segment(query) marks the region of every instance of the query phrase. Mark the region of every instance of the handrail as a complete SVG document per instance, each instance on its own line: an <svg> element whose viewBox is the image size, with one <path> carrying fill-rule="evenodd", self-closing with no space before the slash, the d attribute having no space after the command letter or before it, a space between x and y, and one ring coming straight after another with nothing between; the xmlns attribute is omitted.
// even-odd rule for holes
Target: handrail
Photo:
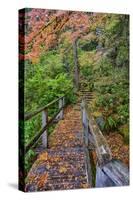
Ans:
<svg viewBox="0 0 133 200"><path fill-rule="evenodd" d="M84 100L83 99L81 106L84 113L83 115L83 119L84 121L83 122L85 125L86 127L86 122L85 120L87 120L88 124L88 125L87 129L89 126L90 131L88 140L92 140L91 141L95 147L96 152L98 161L99 164L102 165L106 163L112 159L112 157L110 149L106 140L99 128L93 116L92 115L90 110ZM84 120L84 117L87 118L85 119Z"/></svg>
<svg viewBox="0 0 133 200"><path fill-rule="evenodd" d="M25 152L26 154L29 150L40 137L47 129L50 124L52 123L55 118L59 113L62 109L61 107L56 114L50 119L46 125L46 126L43 127L31 140L26 146L25 148Z"/></svg>
<svg viewBox="0 0 133 200"><path fill-rule="evenodd" d="M48 104L36 110L36 111L25 114L24 119L25 121L30 119L41 112L42 111L48 108L55 103L64 97L65 97L65 95L60 97L59 98L54 100Z"/></svg>
<svg viewBox="0 0 133 200"><path fill-rule="evenodd" d="M42 143L45 149L46 147L47 149L47 128L52 124L55 119L59 120L63 118L63 109L65 105L65 95L61 97L60 97L57 99L51 102L45 106L41 108L38 109L38 110L28 114L25 116L25 120L29 120L30 119L39 113L42 112L42 128L36 135L32 137L30 141L25 147L25 154L35 145L41 136L42 136ZM59 102L59 109L53 117L48 121L48 114L47 109L56 102Z"/></svg>
<svg viewBox="0 0 133 200"><path fill-rule="evenodd" d="M129 185L129 172L128 167L124 165L121 161L112 159L111 151L106 140L103 135L98 126L94 118L91 113L92 113L90 108L87 105L83 99L81 106L82 114L82 120L84 131L83 129L85 140L86 150L88 147L89 156L92 156L91 149L89 149L89 144L93 144L97 157L97 162L95 167L92 163L91 161L92 166L91 167L95 168L95 172L96 173L92 174L93 178L91 178L95 180L95 186L98 187L116 186L120 186Z"/></svg>

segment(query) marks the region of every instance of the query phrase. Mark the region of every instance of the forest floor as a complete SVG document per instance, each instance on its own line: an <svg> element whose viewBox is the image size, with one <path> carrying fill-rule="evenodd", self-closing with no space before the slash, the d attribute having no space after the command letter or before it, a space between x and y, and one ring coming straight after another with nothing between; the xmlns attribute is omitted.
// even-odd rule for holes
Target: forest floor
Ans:
<svg viewBox="0 0 133 200"><path fill-rule="evenodd" d="M105 136L106 139L108 143L112 153L112 157L116 159L119 159L120 160L128 166L129 166L129 145L125 144L124 141L123 136L121 135L117 132L110 132L109 134Z"/></svg>

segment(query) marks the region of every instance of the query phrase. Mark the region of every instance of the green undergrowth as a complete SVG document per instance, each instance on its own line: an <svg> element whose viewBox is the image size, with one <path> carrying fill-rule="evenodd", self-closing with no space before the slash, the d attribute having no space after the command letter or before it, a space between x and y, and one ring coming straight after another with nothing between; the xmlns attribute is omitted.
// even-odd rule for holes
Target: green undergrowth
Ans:
<svg viewBox="0 0 133 200"><path fill-rule="evenodd" d="M68 73L63 63L62 56L57 52L59 51L51 50L46 53L41 55L39 63L33 64L29 62L25 62L25 86L24 90L25 98L25 103L24 110L25 108L25 113L32 112L36 111L39 108L44 106L48 104L52 101L57 99L60 97L65 95L65 104L74 104L76 101L76 95L74 94L73 87L73 79L71 73ZM42 126L42 117L41 113L27 121L25 121L24 127L24 131L25 145L27 145L34 136L41 130ZM33 161L36 157L36 154L31 148L25 157L25 173L27 174L30 168L33 163ZM48 108L48 115L49 119L54 116L57 112L59 107L59 102L57 102ZM53 131L54 127L54 125L53 125L49 127L48 132L49 134Z"/></svg>
<svg viewBox="0 0 133 200"><path fill-rule="evenodd" d="M80 57L81 77L81 85L89 90L93 92L94 99L92 101L90 106L92 107L93 114L100 128L104 134L108 134L113 131L117 132L123 136L125 143L129 143L129 15L121 16L113 14L114 15L109 15L103 30L101 26L101 33L98 37L97 40L101 47L99 50L94 49L92 50L85 51L84 48L79 52ZM83 54L83 49L85 52Z"/></svg>
<svg viewBox="0 0 133 200"><path fill-rule="evenodd" d="M109 64L107 59L105 57L104 61L102 58L101 60L97 65L97 70L95 70L95 73L92 77L93 68L88 67L87 77L90 73L90 78L86 77L86 85L89 84L86 87L92 91L94 95L94 99L91 103L92 111L93 109L93 114L99 125L104 134L108 134L112 131L116 131L121 134L124 138L125 143L128 143L129 139L129 90L128 71L126 67L120 68L115 68L110 65L112 64ZM85 70L83 68L83 74ZM86 66L86 70L87 72L87 68Z"/></svg>

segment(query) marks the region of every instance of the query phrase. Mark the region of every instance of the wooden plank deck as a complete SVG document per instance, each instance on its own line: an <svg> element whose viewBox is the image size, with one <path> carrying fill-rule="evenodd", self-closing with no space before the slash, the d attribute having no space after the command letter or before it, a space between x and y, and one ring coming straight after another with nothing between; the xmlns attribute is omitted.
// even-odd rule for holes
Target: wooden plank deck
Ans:
<svg viewBox="0 0 133 200"><path fill-rule="evenodd" d="M55 190L70 189L83 188L87 188L91 187L91 183L90 176L88 176L88 161L86 157L86 151L84 143L80 107L79 110L72 108L70 112L69 112L64 116L64 120L61 120L57 125L53 133L52 132L48 139L49 148L41 153L39 154L38 158L33 165L27 177L26 182L26 186L25 191L32 191Z"/></svg>

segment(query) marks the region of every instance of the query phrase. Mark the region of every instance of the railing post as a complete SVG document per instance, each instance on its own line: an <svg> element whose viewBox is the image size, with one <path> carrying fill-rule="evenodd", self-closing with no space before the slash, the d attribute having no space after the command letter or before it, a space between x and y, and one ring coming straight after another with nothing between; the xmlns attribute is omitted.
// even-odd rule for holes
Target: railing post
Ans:
<svg viewBox="0 0 133 200"><path fill-rule="evenodd" d="M88 142L89 139L88 126L89 125L88 122L87 114L85 106L85 102L83 100L81 105L82 111L82 120L84 131L84 135L85 139L84 137L85 141L85 144L88 148L89 140Z"/></svg>
<svg viewBox="0 0 133 200"><path fill-rule="evenodd" d="M58 121L60 120L63 119L63 115L64 115L63 108L65 104L65 97L63 97L59 99L59 109L61 109L58 115L56 116L56 121ZM61 109L62 108L62 109Z"/></svg>
<svg viewBox="0 0 133 200"><path fill-rule="evenodd" d="M65 97L61 98L63 99L63 107L65 106ZM65 108L63 108L63 109L64 109Z"/></svg>
<svg viewBox="0 0 133 200"><path fill-rule="evenodd" d="M45 127L48 121L48 114L47 110L43 110L45 111L42 111L42 128ZM46 129L42 135L42 144L44 148L47 148L47 131Z"/></svg>
<svg viewBox="0 0 133 200"><path fill-rule="evenodd" d="M63 111L64 101L62 97L60 100L59 98L59 109L60 109L62 110L59 112L58 116L59 120L63 119ZM61 109L61 108L62 108L63 109Z"/></svg>

